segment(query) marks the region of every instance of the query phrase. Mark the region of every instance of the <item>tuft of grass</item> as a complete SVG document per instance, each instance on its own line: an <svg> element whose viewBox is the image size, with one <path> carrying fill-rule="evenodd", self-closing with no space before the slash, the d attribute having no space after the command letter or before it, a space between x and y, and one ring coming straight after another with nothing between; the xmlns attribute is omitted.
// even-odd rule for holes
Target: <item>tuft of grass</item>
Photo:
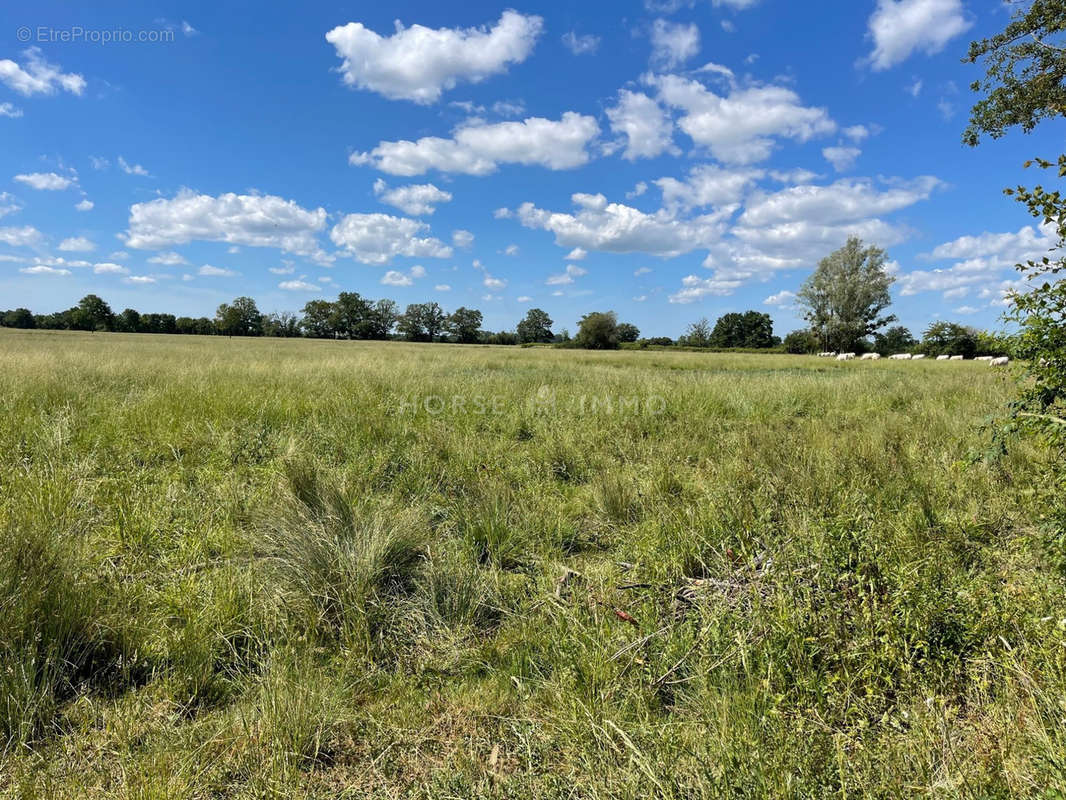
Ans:
<svg viewBox="0 0 1066 800"><path fill-rule="evenodd" d="M46 732L55 723L62 703L87 688L102 687L116 679L123 651L114 632L108 629L106 599L99 587L91 584L83 573L72 545L45 532L8 524L0 534L0 738L6 747L24 745Z"/></svg>
<svg viewBox="0 0 1066 800"><path fill-rule="evenodd" d="M270 582L276 582L281 604L291 613L297 626L311 632L333 636L349 646L360 646L367 651L384 646L398 599L410 593L417 571L424 559L429 527L419 513L389 507L377 508L366 502L352 501L337 482L325 477L308 461L292 460L285 463L280 503L266 514L258 527L256 546L266 561Z"/></svg>

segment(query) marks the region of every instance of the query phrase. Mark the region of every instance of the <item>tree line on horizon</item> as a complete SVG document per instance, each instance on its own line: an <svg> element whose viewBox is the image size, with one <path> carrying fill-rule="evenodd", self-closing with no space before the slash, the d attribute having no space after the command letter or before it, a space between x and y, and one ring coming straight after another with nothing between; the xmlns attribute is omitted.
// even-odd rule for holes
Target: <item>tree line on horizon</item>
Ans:
<svg viewBox="0 0 1066 800"><path fill-rule="evenodd" d="M903 326L886 327L898 318L885 312L891 303L889 289L895 278L885 269L886 252L851 236L843 247L823 258L797 294L797 303L810 327L789 333L784 339L774 335L771 315L753 310L723 314L712 327L706 316L691 324L676 341L668 337L641 338L637 326L619 321L614 311L591 312L583 316L573 339L566 329L553 333L553 321L543 309L531 308L513 330L495 332L482 329L483 315L479 310L460 306L449 314L436 302L410 303L402 313L393 299L370 300L355 292L341 292L336 300L307 301L300 313L283 311L263 314L251 297L242 296L219 306L213 318L139 312L130 308L116 314L100 296L88 294L74 307L54 314L35 315L24 307L0 313L0 325L7 327L174 334L291 337L510 345L550 344L590 349L675 346L699 349L744 349L806 354L822 351L878 352L884 355L900 352L963 355L1000 355L1010 351L1009 337L948 322L932 322L919 341Z"/></svg>
<svg viewBox="0 0 1066 800"><path fill-rule="evenodd" d="M50 314L35 314L25 307L0 312L0 327L104 332L366 340L400 339L405 341L511 345L526 344L568 344L602 350L638 340L639 330L632 324L618 321L614 312L593 312L582 317L578 335L572 340L566 328L557 334L551 329L555 322L540 308L531 308L513 330L484 331L482 311L461 306L448 314L437 302L409 304L403 312L392 299L369 300L356 292L341 292L336 300L313 300L306 303L300 313L285 311L262 314L253 298L242 296L219 306L213 318L181 316L165 313L142 313L130 307L116 314L102 297L89 293L70 309Z"/></svg>

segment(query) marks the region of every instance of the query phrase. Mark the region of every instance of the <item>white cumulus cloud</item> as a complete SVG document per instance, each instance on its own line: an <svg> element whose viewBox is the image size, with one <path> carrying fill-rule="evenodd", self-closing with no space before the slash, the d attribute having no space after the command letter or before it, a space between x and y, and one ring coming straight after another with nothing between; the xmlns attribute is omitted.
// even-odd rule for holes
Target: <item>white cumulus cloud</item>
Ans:
<svg viewBox="0 0 1066 800"><path fill-rule="evenodd" d="M532 203L525 203L516 211L519 220L525 227L552 231L559 246L616 253L642 252L665 257L672 257L707 246L718 239L723 229L722 218L713 214L689 219L679 219L665 209L649 214L623 204L609 203L603 195L576 193L571 198L578 210L575 215L536 208Z"/></svg>
<svg viewBox="0 0 1066 800"><path fill-rule="evenodd" d="M588 271L573 264L568 264L564 272L562 273L549 276L546 281L546 285L568 285L573 283L575 278L585 275Z"/></svg>
<svg viewBox="0 0 1066 800"><path fill-rule="evenodd" d="M443 258L451 257L453 249L436 238L419 235L428 229L428 225L417 220L375 213L371 214L348 214L330 230L330 238L337 246L345 249L348 254L362 263L388 265L396 256Z"/></svg>
<svg viewBox="0 0 1066 800"><path fill-rule="evenodd" d="M393 270L388 270L383 276L380 282L385 285L396 286L409 286L413 285L413 281L411 277L401 272Z"/></svg>
<svg viewBox="0 0 1066 800"><path fill-rule="evenodd" d="M392 188L388 187L384 180L378 179L374 184L375 195L384 203L397 208L410 216L432 215L435 211L438 204L449 202L454 198L451 193L441 190L433 184L416 184Z"/></svg>
<svg viewBox="0 0 1066 800"><path fill-rule="evenodd" d="M845 222L888 213L907 207L927 198L943 183L933 176L922 176L911 181L895 182L882 190L868 179L844 179L828 185L804 185L791 187L769 194L761 193L752 198L739 221L742 226L755 227L803 221L824 224Z"/></svg>
<svg viewBox="0 0 1066 800"><path fill-rule="evenodd" d="M53 95L60 89L78 95L82 94L87 83L80 74L62 72L61 68L45 61L39 48L32 47L24 51L25 63L24 67L9 59L0 59L0 81L16 92L25 96L37 94Z"/></svg>
<svg viewBox="0 0 1066 800"><path fill-rule="evenodd" d="M787 306L792 304L796 297L795 293L787 290L783 290L771 295L764 300L764 304L774 306Z"/></svg>
<svg viewBox="0 0 1066 800"><path fill-rule="evenodd" d="M651 33L652 50L651 61L656 68L669 70L679 66L700 52L700 36L698 27L694 24L684 24L674 23L661 19L656 19L653 23Z"/></svg>
<svg viewBox="0 0 1066 800"><path fill-rule="evenodd" d="M197 272L198 275L208 277L234 277L240 274L236 271L207 264L201 266Z"/></svg>
<svg viewBox="0 0 1066 800"><path fill-rule="evenodd" d="M142 176L149 176L149 173L146 168L139 164L129 164L121 155L117 157L117 162L121 170L127 174Z"/></svg>
<svg viewBox="0 0 1066 800"><path fill-rule="evenodd" d="M23 206L16 197L6 192L0 192L0 218L10 214L15 213L21 210Z"/></svg>
<svg viewBox="0 0 1066 800"><path fill-rule="evenodd" d="M159 249L198 240L262 247L275 247L284 251L315 258L322 254L317 236L325 227L327 214L324 209L306 210L293 201L270 195L242 195L227 193L214 197L184 189L171 199L161 198L131 206L126 242L129 247L140 249Z"/></svg>
<svg viewBox="0 0 1066 800"><path fill-rule="evenodd" d="M372 151L352 154L349 160L352 165L370 165L383 172L405 176L419 175L434 169L444 172L478 175L491 174L502 164L538 165L555 170L568 169L583 165L590 159L586 147L600 132L595 118L567 111L556 121L532 116L522 121L491 123L472 120L458 127L451 138L425 137L417 140L381 141Z"/></svg>
<svg viewBox="0 0 1066 800"><path fill-rule="evenodd" d="M75 178L60 175L54 172L47 173L32 173L15 175L13 179L34 189L49 191L62 191L77 183Z"/></svg>
<svg viewBox="0 0 1066 800"><path fill-rule="evenodd" d="M623 137L625 146L623 157L629 160L640 158L651 158L666 152L678 152L672 141L673 122L665 110L653 99L642 93L624 89L619 92L618 104L606 110L612 132Z"/></svg>
<svg viewBox="0 0 1066 800"><path fill-rule="evenodd" d="M844 128L841 132L844 136L856 143L859 143L868 138L872 131L865 126L860 124Z"/></svg>
<svg viewBox="0 0 1066 800"><path fill-rule="evenodd" d="M659 99L667 105L682 110L678 125L696 144L707 147L718 160L730 164L749 164L767 159L772 153L775 139L785 138L805 142L815 137L833 133L837 128L824 108L804 106L795 91L782 86L730 87L728 95L719 95L697 81L675 75L649 76L648 82L657 88Z"/></svg>
<svg viewBox="0 0 1066 800"><path fill-rule="evenodd" d="M823 157L832 165L835 171L839 172L843 172L852 168L860 155L862 151L856 147L840 146L829 146L822 149Z"/></svg>
<svg viewBox="0 0 1066 800"><path fill-rule="evenodd" d="M125 267L121 265L109 262L94 263L93 270L93 274L119 274L123 275L128 274L129 270Z"/></svg>
<svg viewBox="0 0 1066 800"><path fill-rule="evenodd" d="M670 303L687 304L695 302L707 296L728 296L743 284L741 280L726 280L715 278L701 278L695 275L688 275L682 279L682 289L668 297Z"/></svg>
<svg viewBox="0 0 1066 800"><path fill-rule="evenodd" d="M288 291L317 292L321 290L320 286L301 279L295 279L293 280L283 281L278 284L279 288Z"/></svg>
<svg viewBox="0 0 1066 800"><path fill-rule="evenodd" d="M574 55L578 55L595 53L600 43L600 37L591 34L579 35L573 31L569 31L562 36L562 40L564 44Z"/></svg>
<svg viewBox="0 0 1066 800"><path fill-rule="evenodd" d="M765 174L762 170L747 168L727 168L705 164L691 168L687 177L683 181L669 176L653 181L662 191L663 203L669 207L691 208L712 206L720 207L738 203Z"/></svg>
<svg viewBox="0 0 1066 800"><path fill-rule="evenodd" d="M868 32L874 43L874 48L868 60L874 70L885 70L904 61L917 51L933 54L940 52L950 40L966 31L973 24L966 18L961 0L878 0L876 8L868 23Z"/></svg>
<svg viewBox="0 0 1066 800"><path fill-rule="evenodd" d="M417 24L405 29L398 20L394 35L383 36L354 21L326 33L326 40L333 45L342 61L340 71L346 84L357 88L371 90L391 99L407 99L424 105L437 101L445 90L454 88L460 81L475 83L495 74L505 72L511 64L521 63L529 56L543 27L542 18L509 10L504 12L492 28L432 29Z"/></svg>
<svg viewBox="0 0 1066 800"><path fill-rule="evenodd" d="M166 266L170 266L183 265L188 263L184 257L177 253L172 251L160 253L147 259L148 263L158 264Z"/></svg>
<svg viewBox="0 0 1066 800"><path fill-rule="evenodd" d="M951 266L912 271L899 276L900 295L907 296L929 291L944 292L946 297L964 296L960 289L984 286L981 296L983 300L994 296L996 304L1001 305L1004 292L987 288L1002 283L1004 291L1016 287L1003 281L1004 272L1014 273L1015 264L1039 260L1055 248L1057 241L1052 226L1026 226L1015 232L995 233L989 232L963 236L937 246L931 253L923 254L924 258L955 262Z"/></svg>
<svg viewBox="0 0 1066 800"><path fill-rule="evenodd" d="M71 237L62 240L58 247L59 250L67 252L88 252L94 250L96 247L95 243L85 237Z"/></svg>
<svg viewBox="0 0 1066 800"><path fill-rule="evenodd" d="M21 273L33 275L45 275L64 276L72 274L70 270L61 268L56 268L45 265L39 264L30 267L20 268Z"/></svg>

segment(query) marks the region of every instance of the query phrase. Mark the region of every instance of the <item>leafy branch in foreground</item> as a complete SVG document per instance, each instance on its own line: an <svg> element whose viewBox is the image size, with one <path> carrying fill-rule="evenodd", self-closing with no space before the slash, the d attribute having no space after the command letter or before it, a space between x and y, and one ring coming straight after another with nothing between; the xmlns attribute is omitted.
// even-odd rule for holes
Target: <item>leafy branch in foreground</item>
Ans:
<svg viewBox="0 0 1066 800"><path fill-rule="evenodd" d="M1015 291L1011 296L1012 307L1008 317L1019 323L1021 328L1016 345L1016 355L1028 363L1028 375L1032 380L1024 386L1020 400L1016 407L1019 416L1036 426L1058 447L1066 448L1066 320L1066 280L1057 276L1066 270L1066 258L1046 255L1039 260L1031 260L1018 267L1028 284L1027 291ZM1042 220L1044 226L1053 229L1058 238L1051 252L1060 252L1066 244L1066 201L1059 191L1049 191L1038 185L1031 189L1021 187L1005 190L1026 206L1033 216ZM1066 155L1061 155L1056 165L1038 158L1035 163L1046 170L1057 166L1058 177L1066 177Z"/></svg>
<svg viewBox="0 0 1066 800"><path fill-rule="evenodd" d="M1013 18L1001 34L972 43L965 63L986 62L986 77L973 83L971 89L985 94L972 108L970 124L963 136L964 142L975 147L982 133L998 139L1016 125L1028 133L1044 120L1066 116L1066 18L1066 0L1030 0L1018 3ZM1066 403L1066 280L1059 276L1066 268L1066 260L1060 255L1066 240L1066 202L1059 190L1049 191L1040 186L1005 190L1016 197L1043 226L1057 234L1057 241L1047 256L1018 265L1026 289L1009 295L1012 307L1007 316L1020 324L1021 330L1015 353L1029 364L1019 400L1012 405L1016 417L1028 427L1037 427L1053 447L1066 449L1066 425L1061 424ZM1058 179L1066 177L1066 154L1057 159ZM1044 170L1057 166L1050 161L1036 158L1035 163Z"/></svg>
<svg viewBox="0 0 1066 800"><path fill-rule="evenodd" d="M972 107L970 124L963 136L965 143L976 147L982 133L998 139L1014 126L1021 126L1023 131L1030 132L1039 122L1066 114L1066 47L1060 37L1066 30L1066 0L1034 0L1030 3L1013 3L1021 9L1028 4L1028 10L1020 10L1001 34L971 43L965 64L987 60L986 78L970 84L973 91L987 94Z"/></svg>

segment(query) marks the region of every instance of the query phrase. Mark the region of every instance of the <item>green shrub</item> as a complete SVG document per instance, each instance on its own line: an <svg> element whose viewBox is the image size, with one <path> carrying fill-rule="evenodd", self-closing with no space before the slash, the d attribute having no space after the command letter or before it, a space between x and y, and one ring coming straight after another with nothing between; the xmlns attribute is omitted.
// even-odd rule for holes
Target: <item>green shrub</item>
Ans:
<svg viewBox="0 0 1066 800"><path fill-rule="evenodd" d="M817 338L814 333L806 329L793 331L786 335L783 341L783 347L786 352L792 354L812 354L819 351L819 343Z"/></svg>

